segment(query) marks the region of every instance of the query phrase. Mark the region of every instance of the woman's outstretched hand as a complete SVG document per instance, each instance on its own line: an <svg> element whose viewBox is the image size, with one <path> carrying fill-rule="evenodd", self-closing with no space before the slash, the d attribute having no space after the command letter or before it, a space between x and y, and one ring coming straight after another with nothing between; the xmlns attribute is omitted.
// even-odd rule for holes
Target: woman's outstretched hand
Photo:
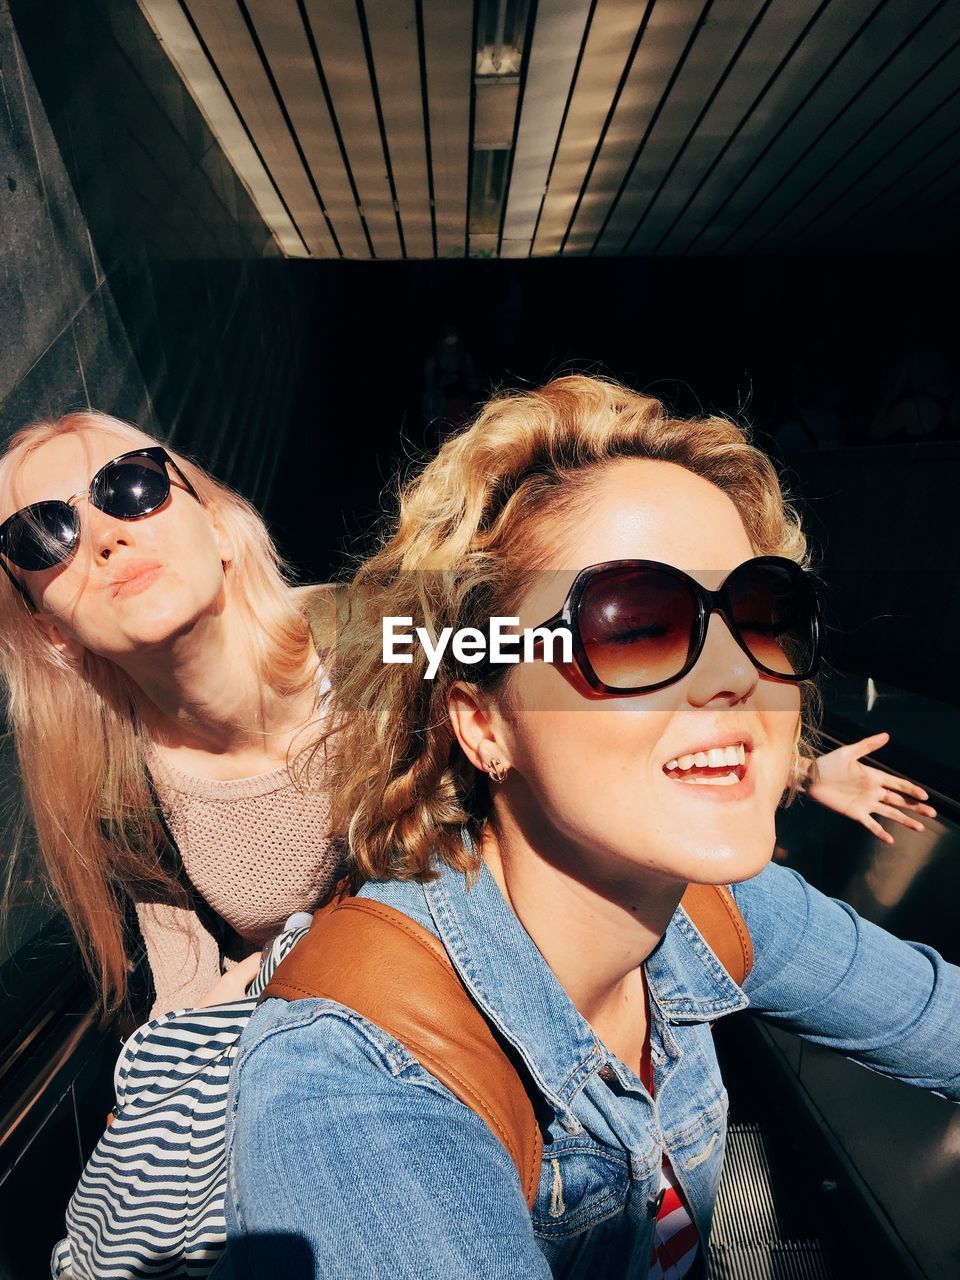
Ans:
<svg viewBox="0 0 960 1280"><path fill-rule="evenodd" d="M924 802L928 799L927 793L914 783L863 764L860 757L880 749L889 741L889 733L882 732L836 749L807 764L806 777L806 792L821 804L859 822L877 838L887 843L894 843L894 837L879 824L873 815L884 817L917 831L924 830L924 824L914 816L936 817L936 810Z"/></svg>
<svg viewBox="0 0 960 1280"><path fill-rule="evenodd" d="M246 987L256 978L261 966L261 953L258 951L239 962L225 973L214 986L205 993L196 1007L202 1008L243 999L246 993Z"/></svg>

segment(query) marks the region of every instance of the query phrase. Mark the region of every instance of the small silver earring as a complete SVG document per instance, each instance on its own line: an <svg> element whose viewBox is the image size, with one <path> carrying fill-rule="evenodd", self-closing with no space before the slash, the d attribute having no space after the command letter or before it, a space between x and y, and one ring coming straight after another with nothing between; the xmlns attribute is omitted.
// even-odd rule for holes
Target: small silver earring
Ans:
<svg viewBox="0 0 960 1280"><path fill-rule="evenodd" d="M487 771L491 780L496 783L502 783L508 775L510 765L505 766L499 758L494 758L487 766Z"/></svg>

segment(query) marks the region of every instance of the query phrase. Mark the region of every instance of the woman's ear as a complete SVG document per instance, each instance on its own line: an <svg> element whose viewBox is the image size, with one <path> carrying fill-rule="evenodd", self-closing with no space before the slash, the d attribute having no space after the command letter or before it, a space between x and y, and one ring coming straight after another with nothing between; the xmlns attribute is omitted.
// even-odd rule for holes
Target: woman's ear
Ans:
<svg viewBox="0 0 960 1280"><path fill-rule="evenodd" d="M222 564L224 571L231 564L234 558L234 550L230 540L215 517L213 521L214 532Z"/></svg>
<svg viewBox="0 0 960 1280"><path fill-rule="evenodd" d="M59 654L63 658L74 663L79 662L83 651L83 646L75 639L66 635L52 618L38 611L33 614L33 621L43 633L50 644Z"/></svg>
<svg viewBox="0 0 960 1280"><path fill-rule="evenodd" d="M468 760L478 771L488 772L494 760L509 767L509 754L498 730L497 717L493 715L486 700L476 687L465 682L457 681L448 690L446 698L448 712L454 733Z"/></svg>

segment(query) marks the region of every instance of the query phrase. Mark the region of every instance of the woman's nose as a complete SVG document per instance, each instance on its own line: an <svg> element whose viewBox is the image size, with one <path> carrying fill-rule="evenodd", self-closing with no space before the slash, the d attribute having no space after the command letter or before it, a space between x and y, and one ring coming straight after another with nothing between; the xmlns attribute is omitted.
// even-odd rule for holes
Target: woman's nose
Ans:
<svg viewBox="0 0 960 1280"><path fill-rule="evenodd" d="M88 501L83 507L80 517L82 527L86 525L86 540L92 556L106 560L120 548L132 545L133 540L130 522L120 520L101 511Z"/></svg>
<svg viewBox="0 0 960 1280"><path fill-rule="evenodd" d="M718 700L732 704L742 702L755 688L759 680L759 672L738 644L721 614L715 612L710 616L704 647L691 674L687 690L688 700L695 705L707 705Z"/></svg>

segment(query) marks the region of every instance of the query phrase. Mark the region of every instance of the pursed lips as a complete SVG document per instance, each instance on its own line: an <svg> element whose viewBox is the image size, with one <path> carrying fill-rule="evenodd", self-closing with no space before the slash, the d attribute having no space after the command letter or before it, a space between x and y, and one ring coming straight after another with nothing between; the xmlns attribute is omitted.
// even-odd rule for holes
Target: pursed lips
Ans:
<svg viewBox="0 0 960 1280"><path fill-rule="evenodd" d="M144 585L163 570L163 566L158 562L139 562L141 563L126 566L123 571L112 578L110 583L111 595L117 596L140 585Z"/></svg>

